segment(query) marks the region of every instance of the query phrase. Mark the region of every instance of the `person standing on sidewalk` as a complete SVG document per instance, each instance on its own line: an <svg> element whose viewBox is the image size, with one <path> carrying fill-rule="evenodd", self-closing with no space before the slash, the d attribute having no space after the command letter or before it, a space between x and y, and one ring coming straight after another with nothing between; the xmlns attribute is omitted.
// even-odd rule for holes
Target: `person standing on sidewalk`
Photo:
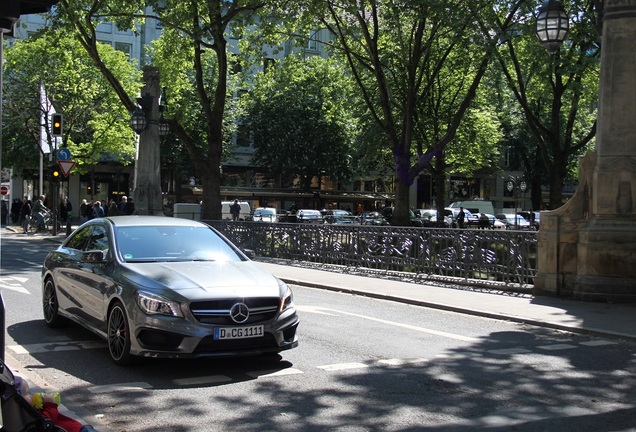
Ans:
<svg viewBox="0 0 636 432"><path fill-rule="evenodd" d="M31 203L25 195L20 211L19 220L22 225L24 234L29 234L29 225L31 214Z"/></svg>

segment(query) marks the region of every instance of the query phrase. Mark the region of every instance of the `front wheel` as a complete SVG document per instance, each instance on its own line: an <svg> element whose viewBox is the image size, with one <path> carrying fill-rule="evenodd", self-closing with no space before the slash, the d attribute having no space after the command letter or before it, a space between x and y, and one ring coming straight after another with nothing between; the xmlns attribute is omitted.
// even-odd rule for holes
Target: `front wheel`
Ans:
<svg viewBox="0 0 636 432"><path fill-rule="evenodd" d="M64 318L59 313L59 305L55 285L52 279L48 278L45 282L43 290L43 309L44 319L47 326L53 328L61 326L63 324Z"/></svg>
<svg viewBox="0 0 636 432"><path fill-rule="evenodd" d="M115 364L122 366L128 365L132 363L133 357L130 353L131 344L130 339L129 325L124 307L119 301L111 309L108 318L107 342L111 357Z"/></svg>

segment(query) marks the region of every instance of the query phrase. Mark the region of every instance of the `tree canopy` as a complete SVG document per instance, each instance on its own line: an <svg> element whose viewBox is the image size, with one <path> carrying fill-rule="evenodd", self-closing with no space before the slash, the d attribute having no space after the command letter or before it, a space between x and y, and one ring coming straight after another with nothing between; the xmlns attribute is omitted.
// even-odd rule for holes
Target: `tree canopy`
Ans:
<svg viewBox="0 0 636 432"><path fill-rule="evenodd" d="M48 31L39 36L33 36L26 40L17 40L6 50L5 59L6 74L4 84L9 91L5 92L9 97L5 99L6 124L4 150L6 163L18 169L36 166L40 151L40 131L44 131L49 150L53 145L49 124L42 124L42 119L49 123L40 100L42 90L56 111L64 115L64 127L62 140L56 145L68 147L73 155L77 170L82 172L106 157L125 165L133 161L134 149L133 133L127 124L128 114L103 76L95 67L91 59L73 37L65 36L53 31ZM125 55L106 44L100 44L98 48L105 64L129 92L134 93L138 87L138 72Z"/></svg>
<svg viewBox="0 0 636 432"><path fill-rule="evenodd" d="M304 60L294 56L287 56L279 67L270 68L266 73L259 74L247 96L248 106L244 121L250 132L255 149L254 161L257 166L266 167L268 171L289 180L296 176L300 178L302 188L308 191L312 179L327 176L334 181L347 181L351 174L350 150L354 121L351 114L352 88L347 72L334 60L314 57Z"/></svg>

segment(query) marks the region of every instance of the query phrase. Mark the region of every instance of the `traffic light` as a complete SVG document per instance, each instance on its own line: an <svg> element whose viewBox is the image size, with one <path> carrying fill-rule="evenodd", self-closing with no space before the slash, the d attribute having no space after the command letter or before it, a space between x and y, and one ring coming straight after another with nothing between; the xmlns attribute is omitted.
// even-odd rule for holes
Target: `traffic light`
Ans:
<svg viewBox="0 0 636 432"><path fill-rule="evenodd" d="M47 180L53 183L59 183L61 179L62 176L61 171L58 165L49 165L46 171L46 172L45 176Z"/></svg>
<svg viewBox="0 0 636 432"><path fill-rule="evenodd" d="M63 118L62 114L59 114L55 113L57 114L52 114L52 135L57 137L61 137L62 135L63 123Z"/></svg>
<svg viewBox="0 0 636 432"><path fill-rule="evenodd" d="M52 168L51 173L51 181L54 183L59 183L61 179L61 171L59 167L56 166Z"/></svg>

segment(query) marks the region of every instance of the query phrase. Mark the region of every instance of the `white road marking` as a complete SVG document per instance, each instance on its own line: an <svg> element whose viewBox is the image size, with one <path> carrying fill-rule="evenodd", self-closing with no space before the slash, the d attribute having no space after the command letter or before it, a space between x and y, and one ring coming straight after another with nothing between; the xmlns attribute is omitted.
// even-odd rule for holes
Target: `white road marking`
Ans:
<svg viewBox="0 0 636 432"><path fill-rule="evenodd" d="M529 353L532 351L522 348L511 348L507 349L489 350L486 352L496 354L505 354L503 355L510 354L520 354Z"/></svg>
<svg viewBox="0 0 636 432"><path fill-rule="evenodd" d="M149 383L143 382L133 382L131 383L112 384L108 385L96 386L88 388L90 392L95 394L108 393L115 393L121 391L134 390L149 389L153 388Z"/></svg>
<svg viewBox="0 0 636 432"><path fill-rule="evenodd" d="M187 386L196 385L214 384L231 382L233 379L227 376L223 375L214 375L210 376L204 376L188 378L176 379L172 382L177 385Z"/></svg>
<svg viewBox="0 0 636 432"><path fill-rule="evenodd" d="M303 374L304 372L300 370L293 368L287 368L279 370L274 370L256 371L247 373L247 375L256 378L262 378L293 375L299 374Z"/></svg>
<svg viewBox="0 0 636 432"><path fill-rule="evenodd" d="M40 267L43 265L43 262L34 262L22 259L17 259L15 260L23 262L31 266Z"/></svg>
<svg viewBox="0 0 636 432"><path fill-rule="evenodd" d="M581 341L580 345L589 346L599 346L612 345L616 345L617 343L612 341L604 340L590 340L592 341L582 342Z"/></svg>
<svg viewBox="0 0 636 432"><path fill-rule="evenodd" d="M324 308L317 306L318 307L310 306L296 306L297 311L306 312L324 315L332 316L336 316L338 315L332 313L324 312Z"/></svg>
<svg viewBox="0 0 636 432"><path fill-rule="evenodd" d="M357 369L368 368L368 365L363 363L343 363L341 364L337 364L318 366L318 369L329 371L335 371L344 370Z"/></svg>
<svg viewBox="0 0 636 432"><path fill-rule="evenodd" d="M405 359L397 358L392 359L388 359L380 360L379 359L378 364L392 366L401 366L414 364L428 362L430 359L422 358L403 358Z"/></svg>
<svg viewBox="0 0 636 432"><path fill-rule="evenodd" d="M6 276L1 278L0 279L0 289L6 289L26 294L30 294L30 292L21 285L29 279L27 278L12 276Z"/></svg>
<svg viewBox="0 0 636 432"><path fill-rule="evenodd" d="M297 309L304 310L309 312L318 313L326 314L335 316L340 315L346 315L397 327L405 328L411 330L435 335L457 340L469 342L479 342L481 339L434 330L412 325L376 318L359 314L352 313L321 307L306 307Z"/></svg>
<svg viewBox="0 0 636 432"><path fill-rule="evenodd" d="M11 345L7 347L17 354L32 354L48 352L54 352L87 349L105 348L108 345L103 341L69 341L67 342L52 341L38 344L15 345Z"/></svg>
<svg viewBox="0 0 636 432"><path fill-rule="evenodd" d="M554 345L550 345L538 346L537 348L544 350L552 351L570 349L576 348L576 346L568 344L552 344Z"/></svg>

